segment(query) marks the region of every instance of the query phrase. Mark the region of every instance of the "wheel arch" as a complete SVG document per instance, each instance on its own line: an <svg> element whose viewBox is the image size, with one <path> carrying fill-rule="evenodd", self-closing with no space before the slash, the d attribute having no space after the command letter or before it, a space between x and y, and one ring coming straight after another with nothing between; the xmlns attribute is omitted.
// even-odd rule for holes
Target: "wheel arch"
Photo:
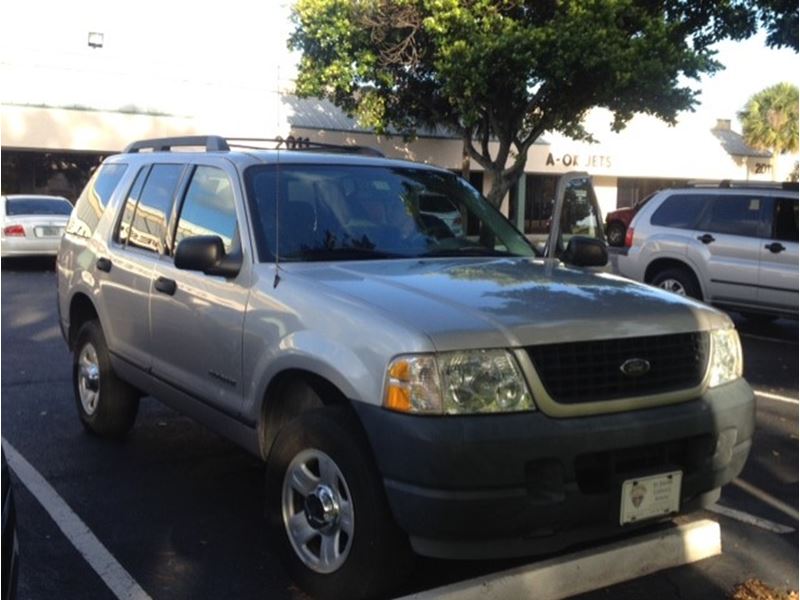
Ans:
<svg viewBox="0 0 800 600"><path fill-rule="evenodd" d="M699 277L696 270L685 260L669 257L661 257L650 262L647 267L644 274L644 282L650 284L657 274L668 269L681 269L687 271L693 279L703 298L707 298L705 287Z"/></svg>
<svg viewBox="0 0 800 600"><path fill-rule="evenodd" d="M71 351L74 347L78 332L83 324L94 319L99 319L99 314L94 304L87 294L81 292L76 292L70 300L69 309L69 314L68 344Z"/></svg>
<svg viewBox="0 0 800 600"><path fill-rule="evenodd" d="M263 459L267 459L276 437L283 426L304 412L329 406L346 407L356 416L348 396L335 384L327 378L304 368L286 368L272 377L263 396L259 413L258 432L260 452Z"/></svg>

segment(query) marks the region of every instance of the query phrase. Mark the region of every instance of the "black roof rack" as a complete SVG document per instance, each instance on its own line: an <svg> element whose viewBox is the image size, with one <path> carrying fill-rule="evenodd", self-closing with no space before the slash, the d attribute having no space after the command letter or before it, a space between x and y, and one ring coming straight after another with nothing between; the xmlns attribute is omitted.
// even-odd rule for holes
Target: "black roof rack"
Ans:
<svg viewBox="0 0 800 600"><path fill-rule="evenodd" d="M721 188L730 189L734 188L772 190L798 190L798 182L785 181L783 182L757 181L748 181L723 179L725 180L691 180L687 182L686 187L697 188L707 187L708 188Z"/></svg>
<svg viewBox="0 0 800 600"><path fill-rule="evenodd" d="M285 148L286 150L356 154L379 157L385 157L383 153L374 148L356 145L341 145L312 141L308 138L289 136L285 139L280 137L272 138L226 138L219 136L184 136L143 140L132 143L125 148L123 153L136 153L142 150L150 150L156 152L170 152L173 147L205 147L205 152L219 152L230 151L232 147L256 150L277 149ZM238 142L256 142L263 145L256 145L243 144ZM263 144L272 144L272 148L264 147Z"/></svg>
<svg viewBox="0 0 800 600"><path fill-rule="evenodd" d="M142 140L132 143L123 150L123 153L138 153L140 150L147 149L157 152L169 152L174 147L187 147L192 146L205 147L207 152L218 151L228 151L230 148L226 140L219 136L183 136L181 137L173 137Z"/></svg>

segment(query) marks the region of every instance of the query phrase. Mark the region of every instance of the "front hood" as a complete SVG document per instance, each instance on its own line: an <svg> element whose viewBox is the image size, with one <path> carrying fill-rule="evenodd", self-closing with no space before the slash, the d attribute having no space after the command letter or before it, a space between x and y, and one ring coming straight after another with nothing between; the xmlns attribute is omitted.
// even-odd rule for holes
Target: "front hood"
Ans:
<svg viewBox="0 0 800 600"><path fill-rule="evenodd" d="M595 273L527 258L479 259L449 259L402 260L292 265L292 272L364 303L429 336L438 350L485 347L515 347L536 344L609 338L634 337L712 329L725 325L727 317L701 303L605 273Z"/></svg>

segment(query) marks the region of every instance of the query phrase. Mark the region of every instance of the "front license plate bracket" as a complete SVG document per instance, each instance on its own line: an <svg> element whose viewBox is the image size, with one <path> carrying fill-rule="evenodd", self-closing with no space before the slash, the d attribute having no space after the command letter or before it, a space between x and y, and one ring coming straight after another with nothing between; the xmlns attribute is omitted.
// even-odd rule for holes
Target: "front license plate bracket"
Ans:
<svg viewBox="0 0 800 600"><path fill-rule="evenodd" d="M673 471L628 479L622 482L620 504L620 525L636 523L661 516L665 516L679 511L682 479L682 470Z"/></svg>

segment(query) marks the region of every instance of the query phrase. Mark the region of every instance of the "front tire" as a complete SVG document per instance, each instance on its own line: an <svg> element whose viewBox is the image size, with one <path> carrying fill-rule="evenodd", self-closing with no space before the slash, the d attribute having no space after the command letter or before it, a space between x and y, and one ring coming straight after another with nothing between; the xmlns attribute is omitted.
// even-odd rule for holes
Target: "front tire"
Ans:
<svg viewBox="0 0 800 600"><path fill-rule="evenodd" d="M381 481L362 431L354 416L346 408L330 407L305 412L284 427L277 436L269 456L266 475L267 513L271 536L293 580L314 598L372 598L388 592L402 575L411 557L407 540L392 519Z"/></svg>
<svg viewBox="0 0 800 600"><path fill-rule="evenodd" d="M121 438L128 432L135 422L139 404L139 392L117 377L112 368L109 354L102 328L96 319L84 324L78 332L73 356L73 385L76 404L80 420L86 430L101 437L114 438Z"/></svg>

